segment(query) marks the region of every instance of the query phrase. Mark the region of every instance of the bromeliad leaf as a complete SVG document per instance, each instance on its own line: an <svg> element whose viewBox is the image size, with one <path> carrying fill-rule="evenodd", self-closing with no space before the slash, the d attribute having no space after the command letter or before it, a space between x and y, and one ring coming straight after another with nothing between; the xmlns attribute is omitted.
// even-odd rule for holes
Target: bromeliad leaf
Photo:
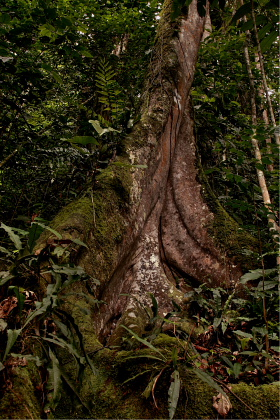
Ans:
<svg viewBox="0 0 280 420"><path fill-rule="evenodd" d="M180 390L180 377L179 372L180 371L176 370L172 372L171 377L171 383L168 392L168 401L169 419L172 420L175 414L178 402Z"/></svg>

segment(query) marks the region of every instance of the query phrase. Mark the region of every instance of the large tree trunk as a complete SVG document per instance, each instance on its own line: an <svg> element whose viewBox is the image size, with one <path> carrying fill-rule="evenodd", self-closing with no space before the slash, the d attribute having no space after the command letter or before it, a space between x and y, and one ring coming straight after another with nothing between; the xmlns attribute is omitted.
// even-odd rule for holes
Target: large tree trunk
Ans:
<svg viewBox="0 0 280 420"><path fill-rule="evenodd" d="M184 293L193 286L205 282L212 286L222 286L229 289L237 287L241 271L238 257L245 243L247 249L252 241L226 213L212 194L200 166L194 130L193 116L190 95L200 43L203 35L205 18L199 16L195 0L191 3L187 14L174 22L170 20L172 1L165 1L158 29L153 61L143 96L142 118L125 142L126 152L110 165L99 177L93 200L94 217L90 221L91 204L89 200L84 211L80 201L63 210L54 221L54 227L63 234L73 232L83 240L91 230L88 240L90 252L84 253L79 261L88 271L101 281L101 286L97 292L100 299L105 302L93 319L96 332L102 343L117 344L124 331L121 324L142 333L149 320L143 307L151 306L150 293L157 299L161 314L167 313L172 307L172 299L184 305ZM131 164L146 165L147 169L135 169ZM43 236L40 246L47 239ZM84 205L87 199L81 199ZM86 218L80 214L87 213Z"/></svg>
<svg viewBox="0 0 280 420"><path fill-rule="evenodd" d="M214 224L218 225L221 230L225 227L230 237L232 228L238 235L238 228L230 218L223 214L218 222L210 208L211 203L206 201L206 187L201 184L202 175L199 167L190 94L200 44L204 29L204 19L198 15L195 1L193 1L186 16L175 24L170 21L171 6L169 1L165 5L159 27L154 59L144 99L142 118L135 131L127 140L127 150L130 163L134 163L147 165L147 170L133 170L132 181L129 192L129 209L125 217L126 231L120 246L114 270L102 290L101 299L106 302L94 322L100 339L104 342L116 343L123 331L119 331L118 326L124 324L133 329L142 328L145 323L142 305L150 306L149 292L153 294L157 300L162 313L166 313L171 307L171 300L183 301L184 293L189 287L204 282L213 285L222 285L227 288L235 287L241 274L240 267L227 257L225 244L219 244L214 232Z"/></svg>

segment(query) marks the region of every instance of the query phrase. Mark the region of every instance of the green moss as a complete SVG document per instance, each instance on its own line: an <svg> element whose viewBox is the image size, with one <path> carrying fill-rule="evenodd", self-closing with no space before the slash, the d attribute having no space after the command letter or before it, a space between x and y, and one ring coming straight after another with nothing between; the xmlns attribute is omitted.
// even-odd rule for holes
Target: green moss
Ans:
<svg viewBox="0 0 280 420"><path fill-rule="evenodd" d="M258 251L259 245L257 239L253 237L240 226L226 211L222 206L212 190L205 175L201 166L199 167L200 173L200 180L203 186L203 195L210 209L214 214L214 219L211 225L208 226L209 232L214 239L218 247L223 249L227 256L234 259L235 262L240 264L243 269L246 270L251 269L255 262L243 251L245 250Z"/></svg>
<svg viewBox="0 0 280 420"><path fill-rule="evenodd" d="M93 223L93 217L94 217L92 204L90 198L84 197L71 203L63 208L53 220L50 225L51 228L58 232L62 235L63 239L80 239L86 241ZM56 239L58 238L49 230L45 230L38 240L36 245L36 249L41 249L46 246L48 241L53 238Z"/></svg>
<svg viewBox="0 0 280 420"><path fill-rule="evenodd" d="M35 366L30 362L29 365L25 367L13 367L10 373L10 378L12 385L12 387L6 389L3 396L0 400L0 419L7 419L12 418L15 419L20 419L41 418L41 405L39 399L35 393L35 387L40 384L40 379L39 374Z"/></svg>
<svg viewBox="0 0 280 420"><path fill-rule="evenodd" d="M241 383L233 385L233 391L242 401L239 400L233 396L231 396L232 406L233 404L232 416L233 418L256 419L279 419L280 400L279 385L269 384L271 385L254 386ZM242 403L243 400L247 406L246 406ZM248 406L252 408L252 411L247 407Z"/></svg>
<svg viewBox="0 0 280 420"><path fill-rule="evenodd" d="M116 418L129 419L135 419L168 418L168 392L173 368L172 359L172 352L175 347L189 346L186 342L161 334L152 343L162 353L160 354L148 348L126 351L100 347L90 354L98 372L96 376L88 367L85 372L84 379L79 389L80 397L90 408L90 412L84 409L75 395L66 390L55 414L55 418L93 418L112 419ZM278 418L279 400L279 388L275 385L265 385L257 387L244 384L236 384L231 387L235 395L228 394L233 407L229 416L236 419L271 419ZM218 414L213 407L213 396L217 396L217 391L199 379L191 369L186 364L179 362L181 385L180 396L175 418L198 419L210 419L217 418ZM151 395L144 396L143 393L152 378L162 372L155 388L155 397L159 408L156 409ZM158 357L157 361L149 356Z"/></svg>
<svg viewBox="0 0 280 420"><path fill-rule="evenodd" d="M132 184L131 171L127 158L123 157L118 159L118 163L124 166L111 165L105 170L101 174L97 179L98 187L94 194L93 201L94 211L95 215L90 244L91 252L89 264L94 268L94 276L98 278L101 284L108 280L116 264L118 253L118 248L126 229L127 223L126 218L129 207L130 193L130 189Z"/></svg>

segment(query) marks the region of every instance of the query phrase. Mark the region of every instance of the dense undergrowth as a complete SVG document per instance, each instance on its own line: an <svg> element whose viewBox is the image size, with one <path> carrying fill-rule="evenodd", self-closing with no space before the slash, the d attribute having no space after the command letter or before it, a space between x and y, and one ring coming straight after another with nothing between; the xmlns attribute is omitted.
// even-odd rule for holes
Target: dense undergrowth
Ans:
<svg viewBox="0 0 280 420"><path fill-rule="evenodd" d="M249 272L241 278L242 292L208 287L204 284L185 294L187 310L173 302L174 309L163 318L159 316L158 302L151 293L151 306L144 309L149 319L147 331L142 337L124 327L128 334L123 339L123 345L119 348L134 349L134 359L141 358L142 348L152 351L144 357L156 362L146 370L126 379L125 383L132 381L137 377L149 373L150 377L143 395L152 395L156 407L155 391L167 371L170 375L169 396L169 416L173 418L178 402L181 384L180 377L180 366L190 369L202 380L228 398L225 392L231 384L240 382L255 385L277 383L279 378L280 355L279 342L279 299L277 270L260 268ZM67 386L82 403L84 409L89 410L86 403L82 401L76 383L82 381L84 369L89 365L94 374L98 374L92 360L85 350L83 336L73 317L65 309L64 304L72 284L82 282L98 283L97 279L89 279L82 268L68 261L74 261L77 248L87 245L77 239L62 239L60 234L47 226L41 219L34 219L28 231L1 225L2 230L6 232L5 247L1 246L2 259L0 309L1 342L0 349L2 386L1 391L2 397L10 383L12 368L34 362L40 370L41 382L40 397L45 415L51 418L61 397L61 385ZM163 333L178 340L171 353L164 353L153 344ZM36 251L35 242L43 229L49 229L54 236L42 251ZM76 372L70 376L64 367L65 357L75 362ZM193 319L193 329L187 333L183 322ZM92 307L98 308L99 301L93 296L87 296ZM204 331L199 334L195 331Z"/></svg>

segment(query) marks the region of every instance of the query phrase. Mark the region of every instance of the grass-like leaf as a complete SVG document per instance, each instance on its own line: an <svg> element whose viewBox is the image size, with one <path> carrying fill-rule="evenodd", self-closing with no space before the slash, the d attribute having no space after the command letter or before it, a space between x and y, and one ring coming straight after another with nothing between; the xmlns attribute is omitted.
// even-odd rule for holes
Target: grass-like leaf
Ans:
<svg viewBox="0 0 280 420"><path fill-rule="evenodd" d="M154 351L160 354L162 358L163 361L165 361L167 360L165 356L160 352L160 350L155 347L150 343L146 340L141 338L132 330L131 330L123 325L120 325L125 329L135 338L141 343L148 347Z"/></svg>
<svg viewBox="0 0 280 420"><path fill-rule="evenodd" d="M223 395L227 398L229 398L228 397L224 391L214 380L210 375L200 369L194 368L193 370L196 375L203 381Z"/></svg>

